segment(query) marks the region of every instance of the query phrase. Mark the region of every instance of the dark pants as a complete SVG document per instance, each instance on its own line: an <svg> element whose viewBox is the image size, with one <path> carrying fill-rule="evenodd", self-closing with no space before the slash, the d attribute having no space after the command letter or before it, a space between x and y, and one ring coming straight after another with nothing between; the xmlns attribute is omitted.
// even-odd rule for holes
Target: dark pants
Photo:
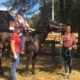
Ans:
<svg viewBox="0 0 80 80"><path fill-rule="evenodd" d="M10 56L12 60L12 65L10 73L10 80L17 80L15 75L16 71L17 68L19 64L19 59L20 61L19 57L19 54L17 53L16 52L17 56L17 60L14 60L13 55L11 52Z"/></svg>
<svg viewBox="0 0 80 80"><path fill-rule="evenodd" d="M67 47L62 47L62 55L65 63L64 64L65 68L65 72L68 73L68 69L70 74L72 71L72 65L71 56L66 56L69 55L70 55L70 53L68 49ZM67 52L66 51L67 49L68 51ZM65 55L65 51L66 53L66 54Z"/></svg>

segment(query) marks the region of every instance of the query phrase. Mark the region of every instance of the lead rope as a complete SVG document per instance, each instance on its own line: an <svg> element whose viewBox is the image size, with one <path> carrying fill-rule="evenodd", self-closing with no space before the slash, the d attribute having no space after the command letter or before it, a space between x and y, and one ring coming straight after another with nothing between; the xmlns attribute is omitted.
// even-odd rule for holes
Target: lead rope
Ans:
<svg viewBox="0 0 80 80"><path fill-rule="evenodd" d="M70 65L72 65L72 56L70 51L69 48L66 50L64 54L66 54L64 55L69 57L67 61L63 61L62 57L63 59L62 54L62 47L60 50L60 59L61 63L65 64L66 63L70 60ZM69 56L67 53L69 50Z"/></svg>
<svg viewBox="0 0 80 80"><path fill-rule="evenodd" d="M64 61L62 55L62 47L60 50L60 62L64 64L68 62L70 59L70 65L72 65L72 56L70 51L69 48L66 50L64 54L69 57L67 61ZM59 37L61 37L61 34L59 32ZM67 53L69 50L69 56ZM60 41L60 38L59 39Z"/></svg>

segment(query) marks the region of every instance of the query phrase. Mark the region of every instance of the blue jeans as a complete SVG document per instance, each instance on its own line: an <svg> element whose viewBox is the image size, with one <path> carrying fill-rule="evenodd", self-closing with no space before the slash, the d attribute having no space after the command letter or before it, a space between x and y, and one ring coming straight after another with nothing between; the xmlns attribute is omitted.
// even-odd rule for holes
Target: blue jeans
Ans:
<svg viewBox="0 0 80 80"><path fill-rule="evenodd" d="M17 53L16 52L17 56L17 60L14 60L13 55L11 52L10 56L12 60L12 65L10 73L10 80L16 80L16 75L15 77L16 70L19 64L19 59L20 61L19 57L19 54Z"/></svg>
<svg viewBox="0 0 80 80"><path fill-rule="evenodd" d="M21 28L21 33L23 34L20 38L21 40L20 49L22 49L24 43L25 35L24 37L25 33L25 29Z"/></svg>
<svg viewBox="0 0 80 80"><path fill-rule="evenodd" d="M25 38L23 34L20 38L21 40L20 48L22 51L23 43L24 45L24 40Z"/></svg>

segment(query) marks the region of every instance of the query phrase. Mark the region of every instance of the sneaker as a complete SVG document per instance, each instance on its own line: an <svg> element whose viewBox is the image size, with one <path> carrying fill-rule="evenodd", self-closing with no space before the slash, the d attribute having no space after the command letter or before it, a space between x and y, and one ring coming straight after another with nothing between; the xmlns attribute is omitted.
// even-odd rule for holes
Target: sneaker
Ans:
<svg viewBox="0 0 80 80"><path fill-rule="evenodd" d="M69 77L69 73L65 73L65 78L68 79Z"/></svg>
<svg viewBox="0 0 80 80"><path fill-rule="evenodd" d="M71 78L71 73L69 73L68 78Z"/></svg>

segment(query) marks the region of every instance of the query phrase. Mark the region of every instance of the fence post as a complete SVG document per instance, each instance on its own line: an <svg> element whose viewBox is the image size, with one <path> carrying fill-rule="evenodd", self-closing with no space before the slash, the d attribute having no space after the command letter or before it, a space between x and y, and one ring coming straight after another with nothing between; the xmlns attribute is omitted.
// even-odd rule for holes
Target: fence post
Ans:
<svg viewBox="0 0 80 80"><path fill-rule="evenodd" d="M55 63L55 55L56 57L55 52L55 38L52 42L52 48L51 46L52 52L52 59Z"/></svg>

